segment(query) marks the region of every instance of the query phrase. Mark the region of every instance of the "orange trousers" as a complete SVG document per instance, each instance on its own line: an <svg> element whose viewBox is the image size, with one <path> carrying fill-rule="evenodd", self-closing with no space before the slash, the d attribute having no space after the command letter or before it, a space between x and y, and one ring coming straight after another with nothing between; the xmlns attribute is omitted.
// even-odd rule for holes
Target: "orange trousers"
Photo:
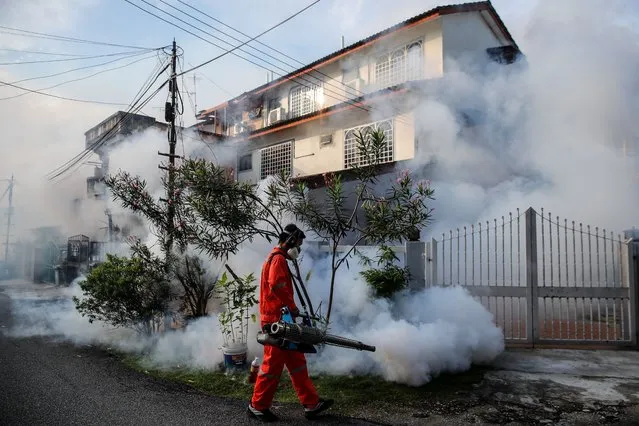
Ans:
<svg viewBox="0 0 639 426"><path fill-rule="evenodd" d="M304 353L293 351L288 351L269 345L264 345L264 358L257 377L252 398L252 406L256 409L261 411L270 408L284 367L286 366L292 381L293 386L302 405L307 406L313 406L319 402L319 397L315 388L308 374L306 359Z"/></svg>

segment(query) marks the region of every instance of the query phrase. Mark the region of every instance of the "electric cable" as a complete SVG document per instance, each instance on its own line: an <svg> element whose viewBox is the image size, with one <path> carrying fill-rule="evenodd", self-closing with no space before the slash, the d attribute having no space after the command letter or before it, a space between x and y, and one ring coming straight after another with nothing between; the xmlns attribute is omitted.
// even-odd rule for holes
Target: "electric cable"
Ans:
<svg viewBox="0 0 639 426"><path fill-rule="evenodd" d="M92 144L81 152L65 163L47 174L48 179L52 180L60 176L82 161L87 155L91 155L96 149L102 146L115 131L121 123L124 123L131 119L130 114L135 110L137 112L147 104L168 82L168 79L150 95L140 106L136 106L163 72L168 68L169 64L167 63L162 70L153 77L157 68L157 65L151 74L142 86L138 91L125 114L121 117L115 125L110 129L97 141ZM154 80L149 83L152 78Z"/></svg>
<svg viewBox="0 0 639 426"><path fill-rule="evenodd" d="M228 50L217 56L198 65L184 71L180 74L185 74L191 72L216 60L230 53L251 42L284 24L305 11L309 9L321 0L317 0L302 9L289 16L283 20L268 28L245 42L237 46L232 49Z"/></svg>
<svg viewBox="0 0 639 426"><path fill-rule="evenodd" d="M243 45L239 45L237 48L248 55L282 71L285 74L278 73L271 69L263 65L259 64L236 53L231 53L235 56L266 70L277 74L281 77L291 73L291 71L284 69L273 63L243 50L239 47ZM162 12L173 18L190 26L216 39L233 47L232 44L196 26L191 24L172 14L150 3L146 0L139 0L141 1L149 6ZM173 23L168 21L161 17L133 3L129 0L124 0L127 2L135 6L141 10L161 20L179 28L200 39L214 46L223 50L227 50L226 49L200 36ZM329 97L333 98L341 102L349 103L349 99L341 93L335 92L325 87L325 91ZM296 78L305 81L311 85L311 86L306 85L298 81L297 83L311 90L314 90L314 86L319 86L317 82L311 81L302 76ZM325 81L316 77L315 77L314 78L322 83ZM340 98L330 95L329 93L337 94Z"/></svg>
<svg viewBox="0 0 639 426"><path fill-rule="evenodd" d="M131 57L142 56L148 52L142 52L124 57L118 58L104 62L76 68L64 71L46 75L34 77L26 78L10 82L13 84L21 83L27 81L48 78L66 74L69 73L86 69L95 68L100 66L109 64L131 58Z"/></svg>
<svg viewBox="0 0 639 426"><path fill-rule="evenodd" d="M351 87L342 82L339 82L339 86L332 83L328 80L332 79L330 76L315 68L310 69L316 72L327 79L314 76L309 72L308 75L322 82L322 84L336 88L338 90L342 90L342 87L350 96L359 95L357 97L362 95L364 93L356 89ZM213 30L225 35L230 38L238 42L242 42L242 40L217 28L212 26L201 20L187 13L172 5L164 0L159 0L159 1L180 12L205 25ZM286 71L281 68L278 68L288 73L295 71L298 67L280 59L273 55L250 45L246 46L281 63L291 68L291 71ZM179 2L193 9L201 14L210 18L246 37L251 37L232 27L196 8L181 1ZM307 65L306 64L280 51L270 48L285 57L294 61L303 66ZM257 43L264 46L269 47L269 46L257 40Z"/></svg>
<svg viewBox="0 0 639 426"><path fill-rule="evenodd" d="M94 59L107 57L120 56L124 56L132 54L138 55L141 52L133 52L129 51L127 52L121 52L106 54L91 56L86 56L70 58L60 59L42 60L30 61L12 62L8 62L0 63L1 66L18 65L32 64L43 63L48 63L65 62L79 60Z"/></svg>
<svg viewBox="0 0 639 426"><path fill-rule="evenodd" d="M144 57L120 66L111 68L94 73L86 76L65 81L45 88L37 89L39 91L47 90L71 83L88 79L101 74L111 71L121 69L152 58L156 55L154 53L153 55ZM0 97L0 101L12 99L24 96L29 94L29 92L25 92L17 95L1 98Z"/></svg>
<svg viewBox="0 0 639 426"><path fill-rule="evenodd" d="M147 79L143 85L138 91L134 97L137 101L133 101L129 104L129 108L124 118L128 121L130 119L128 114L132 112L134 107L147 92L166 68L170 65L166 64L163 70L158 73L153 81L150 82L158 67L156 66L151 74ZM113 133L120 123L124 123L125 121L122 117L115 126L107 131L103 137L84 150L83 152L76 156L85 155L92 152L103 145L110 135ZM161 87L157 89L153 96L158 93L161 88L169 82L167 80ZM67 165L73 161L73 159L64 164ZM141 106L135 110L138 111L144 106ZM159 67L163 66L160 62Z"/></svg>
<svg viewBox="0 0 639 426"><path fill-rule="evenodd" d="M229 96L233 97L234 95L223 87L216 83L209 77L205 74L200 71L199 74L201 75L212 84L217 88L225 93ZM189 62L189 66L193 66L192 63Z"/></svg>
<svg viewBox="0 0 639 426"><path fill-rule="evenodd" d="M66 165L60 170L50 172L50 175L46 177L51 181L59 177L68 172L74 167L79 165L76 169L71 172L72 173L82 166L82 162L87 156L92 154L93 150L104 144L113 133L113 129L117 128L121 124L125 124L132 119L130 114L135 114L151 100L168 82L165 82L160 86L150 95L134 110L127 111L118 121L112 129L101 137L100 141L93 145L100 145L90 149L86 149L81 153L76 156L70 164Z"/></svg>
<svg viewBox="0 0 639 426"><path fill-rule="evenodd" d="M182 83L188 98L196 120L197 122L197 113L194 101L193 100L184 80L184 75L181 75ZM218 161L217 157L214 151L210 145L203 139L199 129L196 124L196 130L199 140L207 147L211 153L213 157L216 162ZM198 140L198 139L186 135L186 137L194 140ZM182 71L184 67L180 66L180 71Z"/></svg>
<svg viewBox="0 0 639 426"><path fill-rule="evenodd" d="M137 46L117 44L84 39L56 35L32 31L0 25L0 28L7 30L21 32L25 34L12 34L15 35L29 37L44 38L62 41L81 43L106 46L128 48L144 50L154 50L158 48L143 47ZM7 33L6 31L2 31L2 33Z"/></svg>
<svg viewBox="0 0 639 426"><path fill-rule="evenodd" d="M189 4L181 0L177 1L184 5L234 31L246 37L250 38L251 36L233 27ZM258 44L270 49L279 54L303 66L308 65L293 57L258 40L253 40ZM235 40L240 42L242 41L224 32L217 28L213 27L169 4L163 0L159 0L163 3L168 5L173 8L194 19L205 24L210 28L230 37ZM360 90L347 85L343 82L339 83L350 90L354 92L349 95L355 94L359 97L364 96L366 93ZM328 79L332 79L331 77L314 67L309 68ZM330 86L341 89L325 80L312 76L315 78ZM295 67L281 60L279 61L293 68ZM396 117L397 120L406 124L404 120ZM265 54L266 53L251 46L250 47ZM371 111L363 107L361 108L369 113ZM276 59L273 55L268 55L273 58ZM399 113L396 108L394 112ZM311 76L310 71L308 76Z"/></svg>
<svg viewBox="0 0 639 426"><path fill-rule="evenodd" d="M97 104L118 106L129 105L124 103L119 103L99 101L73 98L55 95L19 86L8 82L0 81L0 84L12 87L32 93L34 93L49 97L65 100L83 103Z"/></svg>
<svg viewBox="0 0 639 426"><path fill-rule="evenodd" d="M254 39L244 42L207 62L189 70L183 72L185 73L211 62L229 53L259 67L272 72L285 79L296 83L305 87L310 90L314 90L318 83L308 81L304 76L296 77L292 77L286 76L291 73L270 62L242 50L240 48ZM145 9L133 3L129 0L123 0L128 3L149 14L194 36L214 46L224 50L224 48L212 42L161 17L156 14ZM341 97L332 96L331 93L337 93L328 89L322 90L326 96L337 100L338 101L360 109L370 114L370 109L346 97L340 93L336 94ZM278 68L287 74L281 74L276 72L271 69L235 53L233 51L238 49L252 57L260 60ZM221 40L210 33L183 20L151 4L145 0L141 1L154 8L159 10L168 15L202 32L219 40ZM307 81L311 86L301 83L299 80ZM270 31L269 29L264 32L254 37L255 38L259 37L264 33ZM396 117L396 120L403 122L402 118ZM309 7L320 1L319 0L307 7ZM224 42L232 46L232 44L222 40ZM315 78L322 82L324 81L315 77Z"/></svg>
<svg viewBox="0 0 639 426"><path fill-rule="evenodd" d="M0 51L4 51L22 53L32 54L45 55L58 56L75 57L79 57L84 56L86 55L70 54L62 53L46 52L27 50L18 49L6 48L0 48Z"/></svg>

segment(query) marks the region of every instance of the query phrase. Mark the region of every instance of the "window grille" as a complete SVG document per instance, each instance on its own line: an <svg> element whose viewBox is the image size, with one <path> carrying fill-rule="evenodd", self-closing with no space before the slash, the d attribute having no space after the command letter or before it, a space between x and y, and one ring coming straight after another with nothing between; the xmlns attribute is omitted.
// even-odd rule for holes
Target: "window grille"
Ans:
<svg viewBox="0 0 639 426"><path fill-rule="evenodd" d="M423 46L421 41L416 41L381 56L377 58L375 65L375 80L379 88L396 85L404 82L423 78Z"/></svg>
<svg viewBox="0 0 639 426"><path fill-rule="evenodd" d="M369 160L360 152L356 136L360 131L365 135L379 129L384 131L385 137L385 144L380 153L379 163L383 163L392 162L394 157L394 140L393 123L390 119L346 130L345 133L345 150L344 154L345 168L349 168L357 166L365 166L369 164Z"/></svg>
<svg viewBox="0 0 639 426"><path fill-rule="evenodd" d="M311 85L309 86L298 86L292 89L290 95L290 117L293 118L309 114L318 110L322 94L322 86Z"/></svg>
<svg viewBox="0 0 639 426"><path fill-rule="evenodd" d="M261 149L260 175L262 180L271 175L279 175L283 170L286 175L290 176L292 172L292 141L289 141Z"/></svg>

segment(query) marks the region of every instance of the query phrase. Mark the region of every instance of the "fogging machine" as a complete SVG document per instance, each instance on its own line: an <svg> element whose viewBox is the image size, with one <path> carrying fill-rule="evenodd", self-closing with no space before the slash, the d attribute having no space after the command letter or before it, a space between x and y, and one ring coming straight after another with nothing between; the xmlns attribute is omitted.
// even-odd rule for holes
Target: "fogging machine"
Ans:
<svg viewBox="0 0 639 426"><path fill-rule="evenodd" d="M283 307L280 321L265 325L262 330L258 332L257 339L258 343L278 347L285 350L291 350L306 353L318 353L314 345L324 344L363 351L375 352L376 348L373 346L367 345L359 341L329 334L316 327L312 327L309 316L304 316L302 324L296 323L288 309Z"/></svg>

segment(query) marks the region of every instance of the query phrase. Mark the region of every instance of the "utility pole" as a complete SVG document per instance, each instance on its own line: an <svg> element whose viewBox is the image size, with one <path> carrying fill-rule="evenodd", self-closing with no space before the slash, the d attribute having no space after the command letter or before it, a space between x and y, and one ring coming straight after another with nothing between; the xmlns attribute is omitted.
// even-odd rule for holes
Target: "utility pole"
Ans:
<svg viewBox="0 0 639 426"><path fill-rule="evenodd" d="M197 93L196 86L196 75L194 72L193 78L194 90L193 88L194 103L194 107L195 111L194 112L197 117L198 112L197 105L197 96L196 91Z"/></svg>
<svg viewBox="0 0 639 426"><path fill-rule="evenodd" d="M109 243L113 243L113 229L114 231L113 225L112 214L110 210L111 209L107 209L106 208L105 213L108 219L108 239Z"/></svg>
<svg viewBox="0 0 639 426"><path fill-rule="evenodd" d="M165 109L165 119L169 124L169 154L165 154L158 152L158 155L169 156L167 199L162 201L166 201L168 205L167 212L167 232L166 251L168 256L172 249L174 237L174 228L175 206L174 200L175 192L175 158L178 157L175 153L177 140L176 123L176 116L177 78L176 74L177 56L177 46L174 39L172 47L172 52L171 79L169 83L169 88L171 95L171 103L166 102ZM167 169L166 167L158 166L162 169Z"/></svg>
<svg viewBox="0 0 639 426"><path fill-rule="evenodd" d="M14 181L14 177L13 174L9 182L8 193L8 199L9 207L7 215L7 224L5 242L5 262L8 263L9 253L9 246L10 234L11 220L13 211L12 206L12 200Z"/></svg>

